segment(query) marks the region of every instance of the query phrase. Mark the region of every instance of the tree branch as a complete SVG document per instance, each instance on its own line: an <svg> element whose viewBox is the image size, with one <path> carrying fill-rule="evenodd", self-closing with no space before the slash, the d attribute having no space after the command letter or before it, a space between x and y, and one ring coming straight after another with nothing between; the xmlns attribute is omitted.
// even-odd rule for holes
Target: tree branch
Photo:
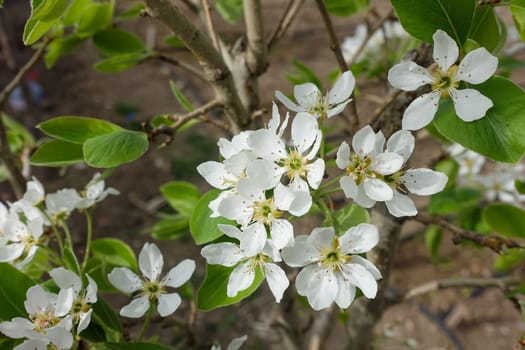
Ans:
<svg viewBox="0 0 525 350"><path fill-rule="evenodd" d="M215 30L211 16L211 8L209 4L208 0L202 0L202 6L207 26L208 32L212 40L214 46L217 51L220 52L220 46L216 31Z"/></svg>
<svg viewBox="0 0 525 350"><path fill-rule="evenodd" d="M208 81L213 86L217 98L222 104L231 125L232 132L237 133L248 124L248 114L238 95L232 75L219 52L215 49L209 38L198 29L179 9L171 0L143 0L152 16L158 19L170 28L194 55L196 57L203 68Z"/></svg>
<svg viewBox="0 0 525 350"><path fill-rule="evenodd" d="M175 58L176 57L169 56L159 52L155 54L152 58L156 58L162 61L181 68L182 69L192 74L202 80L207 81L208 81L207 77L203 74L202 70L194 66L183 61L181 61Z"/></svg>
<svg viewBox="0 0 525 350"><path fill-rule="evenodd" d="M323 345L325 341L328 336L332 326L334 322L334 318L337 313L337 309L335 305L331 305L328 309L323 310L317 314L311 329L311 334L309 339L308 350L320 350L324 348Z"/></svg>
<svg viewBox="0 0 525 350"><path fill-rule="evenodd" d="M265 41L263 21L261 0L245 0L243 4L244 6L244 13L247 32L248 46L246 54L247 64L251 74L258 76L266 70L267 66L267 49Z"/></svg>
<svg viewBox="0 0 525 350"><path fill-rule="evenodd" d="M267 50L270 51L274 48L278 41L283 37L298 13L305 0L290 0L280 20L278 25L273 33L269 39L267 45Z"/></svg>

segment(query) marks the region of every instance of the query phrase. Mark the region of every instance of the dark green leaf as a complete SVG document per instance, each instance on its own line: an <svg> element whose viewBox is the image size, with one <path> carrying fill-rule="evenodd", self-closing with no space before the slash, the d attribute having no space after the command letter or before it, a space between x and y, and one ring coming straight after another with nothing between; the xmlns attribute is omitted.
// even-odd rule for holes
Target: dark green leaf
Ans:
<svg viewBox="0 0 525 350"><path fill-rule="evenodd" d="M492 100L494 106L488 110L486 116L473 122L465 122L458 118L451 102L447 99L440 106L434 122L441 133L450 139L470 149L495 160L505 162L516 162L521 159L525 151L525 92L510 80L497 76L484 83L473 87Z"/></svg>
<svg viewBox="0 0 525 350"><path fill-rule="evenodd" d="M185 215L176 214L178 215L172 215L165 218L155 224L152 229L152 237L159 240L174 239L178 238L187 232L189 228L189 217Z"/></svg>
<svg viewBox="0 0 525 350"><path fill-rule="evenodd" d="M82 15L79 19L76 34L81 37L86 37L90 36L99 31L107 28L111 23L114 8L113 4L107 3L93 3L88 6L82 11Z"/></svg>
<svg viewBox="0 0 525 350"><path fill-rule="evenodd" d="M487 224L495 231L504 236L513 237L525 238L525 210L508 204L491 204L484 209L483 213L483 217Z"/></svg>
<svg viewBox="0 0 525 350"><path fill-rule="evenodd" d="M197 245L208 243L222 236L224 234L217 227L218 224L236 224L232 221L219 216L214 218L210 217L212 213L211 209L208 206L211 201L217 198L221 191L217 190L213 190L208 192L201 197L194 210L190 222L190 231Z"/></svg>
<svg viewBox="0 0 525 350"><path fill-rule="evenodd" d="M463 44L467 38L476 6L476 0L391 0L392 4L398 15L401 23L405 30L413 36L429 43L433 43L432 35L439 29L443 30L449 34L459 45Z"/></svg>
<svg viewBox="0 0 525 350"><path fill-rule="evenodd" d="M481 198L481 193L477 190L466 188L451 188L443 191L432 196L427 209L430 214L440 215L444 215L452 213L456 213L467 208L477 206Z"/></svg>
<svg viewBox="0 0 525 350"><path fill-rule="evenodd" d="M116 131L123 130L122 128L115 124L99 119L87 117L65 116L61 116L45 121L36 126L43 131L43 132L52 137L73 143L81 144L91 138L107 134Z"/></svg>
<svg viewBox="0 0 525 350"><path fill-rule="evenodd" d="M146 133L126 130L120 130L103 135L88 139L83 145L83 151L86 163L93 167L106 168L110 168L118 166L122 164L130 162L139 158L148 150L149 144Z"/></svg>
<svg viewBox="0 0 525 350"><path fill-rule="evenodd" d="M118 29L107 29L95 33L93 37L93 41L96 47L105 54L111 55L115 55L138 52L142 52L146 50L144 45L140 38L130 32Z"/></svg>
<svg viewBox="0 0 525 350"><path fill-rule="evenodd" d="M518 179L516 179L515 182L515 187L519 194L525 194L525 181L522 181Z"/></svg>
<svg viewBox="0 0 525 350"><path fill-rule="evenodd" d="M160 191L165 198L172 207L180 213L189 216L193 213L193 211L197 204L201 196L199 190L192 184L188 182L180 181L172 181L161 186Z"/></svg>
<svg viewBox="0 0 525 350"><path fill-rule="evenodd" d="M0 263L0 300L2 301L0 304L0 321L8 321L15 317L27 317L27 313L24 306L24 302L26 297L26 291L32 286L36 284L33 280L26 275L7 263Z"/></svg>
<svg viewBox="0 0 525 350"><path fill-rule="evenodd" d="M92 241L92 256L101 260L103 260L112 265L123 267L127 267L137 272L137 263L135 255L132 249L127 244L120 240L112 238L103 238Z"/></svg>
<svg viewBox="0 0 525 350"><path fill-rule="evenodd" d="M84 161L82 150L82 145L76 144L61 140L51 140L42 145L33 155L30 162L34 165L47 166L66 166L80 163Z"/></svg>
<svg viewBox="0 0 525 350"><path fill-rule="evenodd" d="M115 73L123 71L130 68L151 57L151 53L143 52L136 52L130 53L116 55L100 61L95 63L94 67L97 71L105 73Z"/></svg>
<svg viewBox="0 0 525 350"><path fill-rule="evenodd" d="M525 41L525 0L513 0L510 6L510 8L514 22L522 40L523 41Z"/></svg>
<svg viewBox="0 0 525 350"><path fill-rule="evenodd" d="M476 8L468 37L477 42L480 46L485 47L488 51L495 52L495 49L499 47L500 39L503 35L497 21L495 12L492 6L484 5Z"/></svg>
<svg viewBox="0 0 525 350"><path fill-rule="evenodd" d="M240 20L243 14L243 0L216 0L215 3L216 8L220 15L228 22L233 24Z"/></svg>
<svg viewBox="0 0 525 350"><path fill-rule="evenodd" d="M103 330L105 334L105 339L102 341L119 341L121 337L122 331L120 320L119 316L115 312L112 307L103 300L99 298L97 302L92 306L93 310L92 322L98 324ZM80 336L86 336L83 332Z"/></svg>
<svg viewBox="0 0 525 350"><path fill-rule="evenodd" d="M198 291L197 300L197 305L200 310L207 311L220 307L237 303L250 295L258 288L264 279L264 275L260 268L257 268L253 284L245 290L238 293L236 297L232 298L228 297L226 293L229 277L234 268L235 267L227 267L219 265L207 265L206 270L206 276L204 281Z"/></svg>
<svg viewBox="0 0 525 350"><path fill-rule="evenodd" d="M325 5L328 11L332 14L339 16L348 16L353 14L358 11L366 9L369 5L369 0L325 0Z"/></svg>
<svg viewBox="0 0 525 350"><path fill-rule="evenodd" d="M55 39L47 46L46 51L44 58L45 64L48 69L54 66L57 60L70 52L84 42L84 39L78 37L74 35L71 35L63 38Z"/></svg>
<svg viewBox="0 0 525 350"><path fill-rule="evenodd" d="M447 188L454 186L459 170L459 166L457 162L452 159L448 158L440 161L435 165L435 170L446 174L448 178L448 181L446 187Z"/></svg>
<svg viewBox="0 0 525 350"><path fill-rule="evenodd" d="M182 107L188 112L194 111L194 107L191 103L182 92L171 79L169 82L171 90L173 94Z"/></svg>

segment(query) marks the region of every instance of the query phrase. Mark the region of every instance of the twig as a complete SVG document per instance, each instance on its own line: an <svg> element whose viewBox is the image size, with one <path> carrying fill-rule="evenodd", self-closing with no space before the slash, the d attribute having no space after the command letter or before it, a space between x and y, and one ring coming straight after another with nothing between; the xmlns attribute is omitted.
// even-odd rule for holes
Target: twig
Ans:
<svg viewBox="0 0 525 350"><path fill-rule="evenodd" d="M505 290L512 286L520 284L523 280L523 278L512 277L494 278L453 278L433 281L422 284L407 291L404 296L403 300L406 300L425 294L439 290L449 288L473 288L480 287L478 288L496 287Z"/></svg>
<svg viewBox="0 0 525 350"><path fill-rule="evenodd" d="M10 49L9 45L9 41L1 18L0 19L0 45L6 64L9 69L14 69L15 67L15 62Z"/></svg>
<svg viewBox="0 0 525 350"><path fill-rule="evenodd" d="M323 345L328 335L330 330L334 323L334 318L337 312L335 305L333 305L327 309L322 311L317 314L311 329L311 333L308 348L308 350L319 350L323 349Z"/></svg>
<svg viewBox="0 0 525 350"><path fill-rule="evenodd" d="M290 0L280 20L278 25L273 33L270 37L267 43L267 50L270 51L274 48L278 41L283 37L298 13L305 0Z"/></svg>
<svg viewBox="0 0 525 350"><path fill-rule="evenodd" d="M208 32L212 40L214 46L216 50L220 52L221 51L218 38L217 37L217 33L214 27L213 22L211 16L211 7L208 2L208 0L201 0L207 27Z"/></svg>
<svg viewBox="0 0 525 350"><path fill-rule="evenodd" d="M369 123L371 125L377 120L380 118L380 117L391 104L395 101L402 91L403 90L397 89L395 89L389 96L385 103L378 108L375 112Z"/></svg>
<svg viewBox="0 0 525 350"><path fill-rule="evenodd" d="M459 228L448 221L444 218L440 217L435 217L420 213L413 219L425 224L435 224L440 226L451 232L453 235L453 240L454 244L458 244L462 241L470 241L476 243L481 246L487 247L499 254L504 247L511 248L518 248L525 249L525 247L517 242L511 239L494 235L487 235Z"/></svg>
<svg viewBox="0 0 525 350"><path fill-rule="evenodd" d="M222 56L215 48L207 36L202 33L179 9L171 0L144 0L145 3L153 17L158 19L170 28L192 53L196 57L203 68L208 81L214 88L217 99L221 101L231 126L232 132L237 133L248 124L248 114L239 97L232 74L226 65Z"/></svg>
<svg viewBox="0 0 525 350"><path fill-rule="evenodd" d="M246 56L246 60L248 68L251 74L258 76L266 70L267 66L267 49L265 41L261 0L245 0L243 4L244 6L244 15L246 24L248 45Z"/></svg>
<svg viewBox="0 0 525 350"><path fill-rule="evenodd" d="M181 61L171 56L168 56L160 52L155 54L152 58L156 58L160 60L181 68L182 69L194 75L200 79L206 81L207 81L207 78L202 71L198 68L194 66L183 61Z"/></svg>
<svg viewBox="0 0 525 350"><path fill-rule="evenodd" d="M182 116L170 116L176 122L169 128L176 130L188 121L192 119L197 118L207 113L212 110L223 106L222 102L216 99L215 99L187 114Z"/></svg>

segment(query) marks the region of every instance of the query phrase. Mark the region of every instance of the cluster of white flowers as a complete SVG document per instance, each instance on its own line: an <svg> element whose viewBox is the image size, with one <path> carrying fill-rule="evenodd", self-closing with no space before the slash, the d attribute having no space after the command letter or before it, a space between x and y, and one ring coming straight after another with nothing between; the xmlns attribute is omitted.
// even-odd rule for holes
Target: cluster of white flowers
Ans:
<svg viewBox="0 0 525 350"><path fill-rule="evenodd" d="M120 192L112 188L105 188L105 182L97 172L81 193L74 189L62 189L54 193L46 194L43 185L35 178L27 182L27 189L22 198L14 203L9 203L9 208L0 202L0 262L9 262L20 268L32 260L39 246L45 243L47 236L43 234L49 226L67 218L74 209L83 210L91 207L105 198L110 194L115 195Z"/></svg>
<svg viewBox="0 0 525 350"><path fill-rule="evenodd" d="M55 268L49 272L53 280L60 289L58 294L48 292L41 285L36 285L28 289L26 295L25 307L29 318L17 317L9 321L0 323L0 332L11 338L18 339L26 339L23 343L13 348L17 350L47 350L50 346L54 349L70 349L73 344L73 336L80 333L87 328L91 320L92 309L91 305L97 302L97 285L87 274L85 277L89 283L85 284L80 277L73 272L62 268Z"/></svg>

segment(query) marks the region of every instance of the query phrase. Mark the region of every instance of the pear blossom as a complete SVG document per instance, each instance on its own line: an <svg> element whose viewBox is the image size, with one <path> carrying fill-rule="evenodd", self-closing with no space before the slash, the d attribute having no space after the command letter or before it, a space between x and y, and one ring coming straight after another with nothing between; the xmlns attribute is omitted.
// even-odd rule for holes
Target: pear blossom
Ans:
<svg viewBox="0 0 525 350"><path fill-rule="evenodd" d="M289 180L289 187L295 191L301 191L309 193L309 186L314 189L318 189L324 174L325 164L323 159L313 160L319 150L322 138L322 134L315 117L307 113L301 112L294 117L291 130L291 147L287 147L280 136L270 129L261 129L253 132L248 139L248 144L255 155L264 159L274 162L270 167L274 168L273 176L264 171L269 167L262 161L254 162L248 174L255 182L263 183L268 180L273 181L272 188L281 180L282 175L286 174Z"/></svg>
<svg viewBox="0 0 525 350"><path fill-rule="evenodd" d="M75 189L61 189L56 192L47 195L45 199L46 210L48 214L52 219L57 220L61 220L67 218L81 200L81 197Z"/></svg>
<svg viewBox="0 0 525 350"><path fill-rule="evenodd" d="M219 225L219 228L228 236L239 240L240 244L228 242L213 244L208 245L202 249L201 254L207 260L208 264L216 264L235 268L230 275L227 286L227 297L235 297L239 292L248 288L252 285L255 278L256 270L259 269L263 272L270 288L278 304L282 298L284 292L289 285L289 281L285 273L275 262L282 261L277 249L271 240L266 240L266 231L263 225L254 225L247 227L243 232L232 225Z"/></svg>
<svg viewBox="0 0 525 350"><path fill-rule="evenodd" d="M458 164L459 168L458 175L461 182L466 176L467 180L472 180L475 175L479 174L482 168L485 163L486 159L485 157L473 151L469 150L458 144L453 144L445 148L447 152Z"/></svg>
<svg viewBox="0 0 525 350"><path fill-rule="evenodd" d="M346 174L340 180L340 184L347 198L351 198L358 204L363 207L368 208L372 207L376 201L391 201L395 193L385 181L385 177L394 174L400 170L404 162L404 157L396 152L387 151L383 152L384 138L382 132L375 133L370 126L366 126L355 134L352 140L352 153L349 145L344 141L340 146L337 153L336 163L339 168L345 170Z"/></svg>
<svg viewBox="0 0 525 350"><path fill-rule="evenodd" d="M88 275L86 275L88 282L87 286L83 289L83 283L80 277L73 272L64 268L60 267L59 268L55 268L49 272L50 275L58 287L62 289L66 289L71 288L73 292L73 301L70 313L73 323L77 324L76 334L78 334L87 328L91 320L91 316L93 311L91 305L97 302L97 283Z"/></svg>
<svg viewBox="0 0 525 350"><path fill-rule="evenodd" d="M26 187L26 191L23 196L22 200L34 206L35 206L44 201L45 195L45 191L42 184L40 182L36 177L33 177L32 180L27 182Z"/></svg>
<svg viewBox="0 0 525 350"><path fill-rule="evenodd" d="M370 299L375 298L377 291L377 280L381 278L381 273L370 261L358 255L369 251L378 243L379 235L377 228L369 224L361 224L347 230L341 237L336 236L333 227L315 228L309 236L301 235L296 237L295 244L282 250L282 257L286 264L292 267L304 267L296 277L296 288L299 294L305 296L313 309L320 310L328 307L334 302L342 309L348 308L355 297L357 287L363 292L364 296Z"/></svg>
<svg viewBox="0 0 525 350"><path fill-rule="evenodd" d="M111 187L105 189L105 181L100 173L96 173L87 185L83 193L82 199L79 200L76 204L76 209L85 209L91 207L95 204L102 201L109 195L119 195L119 191Z"/></svg>
<svg viewBox="0 0 525 350"><path fill-rule="evenodd" d="M246 342L247 338L247 334L243 336L238 338L233 339L230 343L226 349L227 350L236 350L240 349L242 345ZM211 350L222 350L221 346L219 345L213 345L211 348Z"/></svg>
<svg viewBox="0 0 525 350"><path fill-rule="evenodd" d="M472 88L458 89L461 81L475 85L485 82L495 73L499 60L482 47L469 52L464 58L459 65L455 64L459 55L459 50L455 41L445 32L439 29L433 35L434 47L433 56L435 64L426 69L411 61L398 64L391 68L388 74L388 79L391 85L404 91L413 91L426 84L431 84L432 91L415 99L404 112L402 123L402 129L415 130L421 129L432 121L438 109L438 104L440 97L451 97L458 117L464 121L469 122L483 118L488 110L493 106L493 102L477 90Z"/></svg>
<svg viewBox="0 0 525 350"><path fill-rule="evenodd" d="M313 115L319 118L329 118L342 112L346 106L350 101L350 97L355 85L355 79L351 71L346 71L339 77L330 91L324 97L316 85L312 83L301 84L294 87L294 96L297 102L293 102L280 91L276 91L275 96L281 102L289 109L296 112L305 112Z"/></svg>
<svg viewBox="0 0 525 350"><path fill-rule="evenodd" d="M279 183L275 188L272 196L267 199L266 190L262 188L256 183L247 178L239 180L237 187L239 193L224 199L220 204L218 208L220 215L229 219L234 220L244 228L251 224L268 227L272 239L274 243L279 249L290 243L293 239L293 227L289 221L282 218L286 211L296 216L302 216L310 209L312 202L310 194L304 192L291 190Z"/></svg>
<svg viewBox="0 0 525 350"><path fill-rule="evenodd" d="M38 217L25 223L20 220L16 214L12 214L5 220L5 229L3 243L0 247L0 262L13 262L18 261L20 267L31 261L35 254L40 243L42 243L43 225L43 221L41 217Z"/></svg>
<svg viewBox="0 0 525 350"><path fill-rule="evenodd" d="M522 164L513 165L501 164L497 164L496 168L491 172L476 176L475 181L483 188L485 198L490 201L498 201L515 205L525 201L525 195L519 193L516 189L515 184L516 180L523 180L524 176L525 166Z"/></svg>
<svg viewBox="0 0 525 350"><path fill-rule="evenodd" d="M48 349L48 345L60 350L70 349L73 344L73 336L71 333L72 324L71 319L68 315L73 302L73 291L71 288L63 289L57 294L46 292L40 285L35 285L27 290L25 304L25 308L29 316L28 319L20 317L13 318L12 320L0 323L0 332L11 338L18 339L27 338L25 342L14 348L16 350Z"/></svg>
<svg viewBox="0 0 525 350"><path fill-rule="evenodd" d="M150 308L152 303L157 304L157 310L160 316L165 317L174 313L181 303L181 299L178 293L167 293L166 287L176 288L181 286L189 280L195 269L195 262L190 259L185 259L169 271L163 279L159 279L164 263L163 257L158 247L152 243L145 243L139 255L139 268L143 275L143 279L128 268L114 268L108 276L108 278L112 285L124 293L133 293L137 292L138 296L120 310L120 315L125 317L136 318L142 317Z"/></svg>

